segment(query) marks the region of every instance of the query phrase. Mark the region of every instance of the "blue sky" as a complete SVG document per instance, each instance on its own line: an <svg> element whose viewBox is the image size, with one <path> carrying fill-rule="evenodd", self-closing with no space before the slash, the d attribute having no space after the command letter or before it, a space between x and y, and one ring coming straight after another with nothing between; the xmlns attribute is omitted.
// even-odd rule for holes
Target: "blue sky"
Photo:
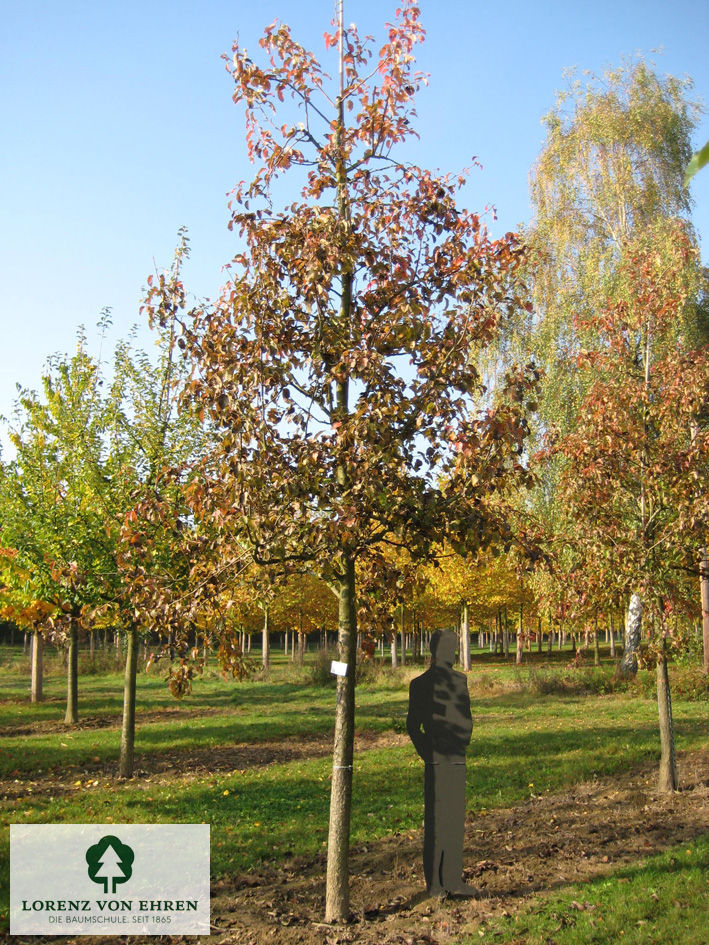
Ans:
<svg viewBox="0 0 709 945"><path fill-rule="evenodd" d="M263 27L277 17L290 24L297 39L324 56L323 35L334 12L334 0L200 0L98 0L4 0L0 46L0 120L3 142L0 152L0 326L0 413L10 413L17 383L36 388L48 355L73 350L78 325L85 324L92 344L96 338L94 326L104 305L113 309L111 340L125 336L139 317L141 290L150 271L169 265L180 225L188 226L193 254L185 273L188 290L198 296L215 296L223 279L222 267L237 250L228 229L227 192L251 172L243 141L243 117L231 100L231 84L220 55L230 50L234 37L255 53ZM471 210L494 204L498 215L493 232L504 232L529 219L528 174L543 142L542 115L550 108L568 67L598 72L638 52L655 61L658 71L695 79L694 96L709 102L709 3L650 0L578 0L492 3L420 0L427 40L418 53L419 65L431 78L418 103L420 142L401 155L425 166L456 171L477 156L484 168L474 172L462 199ZM397 3L345 0L345 20L378 36ZM693 183L694 217L706 263L709 253L709 169ZM702 118L693 144L698 147L709 138L709 119Z"/></svg>

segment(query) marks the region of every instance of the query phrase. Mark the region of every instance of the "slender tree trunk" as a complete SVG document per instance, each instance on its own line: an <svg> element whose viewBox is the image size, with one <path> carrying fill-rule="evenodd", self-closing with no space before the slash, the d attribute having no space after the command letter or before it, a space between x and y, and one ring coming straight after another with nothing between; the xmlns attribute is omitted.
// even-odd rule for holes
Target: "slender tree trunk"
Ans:
<svg viewBox="0 0 709 945"><path fill-rule="evenodd" d="M469 612L469 607L467 602L463 604L461 624L461 657L462 667L465 672L469 672L471 667L470 650Z"/></svg>
<svg viewBox="0 0 709 945"><path fill-rule="evenodd" d="M548 650L548 654L551 655L553 651L554 641L554 626L553 622L551 618L549 618L548 623L548 639L547 644Z"/></svg>
<svg viewBox="0 0 709 945"><path fill-rule="evenodd" d="M702 621L703 649L703 668L705 673L709 674L709 558L706 546L701 549L700 570L700 578Z"/></svg>
<svg viewBox="0 0 709 945"><path fill-rule="evenodd" d="M129 778L133 776L134 760L135 716L138 648L137 633L136 628L130 628L126 634L126 660L125 667L123 713L120 751L119 774L120 778Z"/></svg>
<svg viewBox="0 0 709 945"><path fill-rule="evenodd" d="M519 621L516 643L516 665L521 665L523 658L523 604L520 602Z"/></svg>
<svg viewBox="0 0 709 945"><path fill-rule="evenodd" d="M613 621L612 614L609 614L608 621L609 628L610 646L610 655L612 659L616 659L616 651L615 630L613 625Z"/></svg>
<svg viewBox="0 0 709 945"><path fill-rule="evenodd" d="M92 629L89 633L89 655L90 661L93 665L95 662L95 631Z"/></svg>
<svg viewBox="0 0 709 945"><path fill-rule="evenodd" d="M538 645L537 650L540 655L543 651L543 644L542 623L542 619L541 615L538 615L538 627L537 632L538 636L537 641Z"/></svg>
<svg viewBox="0 0 709 945"><path fill-rule="evenodd" d="M297 663L302 666L304 662L305 642L305 636L303 630L303 616L302 611L299 610L298 646Z"/></svg>
<svg viewBox="0 0 709 945"><path fill-rule="evenodd" d="M624 676L634 676L637 672L638 666L636 652L640 644L642 623L643 605L640 594L634 593L631 597L626 620L625 630L624 653L619 666L619 675Z"/></svg>
<svg viewBox="0 0 709 945"><path fill-rule="evenodd" d="M663 637L662 645L657 662L657 692L661 750L658 789L660 793L670 793L678 788L678 780L675 751L671 697L667 665L665 642Z"/></svg>
<svg viewBox="0 0 709 945"><path fill-rule="evenodd" d="M67 706L64 720L66 724L76 724L78 720L78 629L76 620L72 619L69 632L67 662Z"/></svg>
<svg viewBox="0 0 709 945"><path fill-rule="evenodd" d="M400 627L401 649L401 664L403 667L406 663L406 644L405 621L405 610L403 602L400 606Z"/></svg>
<svg viewBox="0 0 709 945"><path fill-rule="evenodd" d="M391 664L393 669L398 669L397 637L396 626L392 626L391 641Z"/></svg>
<svg viewBox="0 0 709 945"><path fill-rule="evenodd" d="M24 632L23 639L23 657L26 657L28 644L31 646L31 637L28 632Z"/></svg>
<svg viewBox="0 0 709 945"><path fill-rule="evenodd" d="M600 666L600 654L599 643L598 622L597 615L594 619L594 629L593 633L594 649L594 666Z"/></svg>
<svg viewBox="0 0 709 945"><path fill-rule="evenodd" d="M43 635L38 631L33 631L31 641L31 702L36 703L42 701L43 695Z"/></svg>
<svg viewBox="0 0 709 945"><path fill-rule="evenodd" d="M326 882L326 922L347 921L349 913L349 879L348 870L355 704L356 612L355 589L355 565L353 559L346 559L346 571L340 583L338 632L339 660L347 664L347 674L337 678L337 699L335 717L335 725Z"/></svg>
<svg viewBox="0 0 709 945"><path fill-rule="evenodd" d="M268 606L265 606L264 611L264 617L262 635L262 664L264 669L268 669L270 664L270 645L269 622L269 610Z"/></svg>
<svg viewBox="0 0 709 945"><path fill-rule="evenodd" d="M509 658L509 628L508 623L506 605L504 608L504 618L503 637L504 655L506 660L510 659Z"/></svg>

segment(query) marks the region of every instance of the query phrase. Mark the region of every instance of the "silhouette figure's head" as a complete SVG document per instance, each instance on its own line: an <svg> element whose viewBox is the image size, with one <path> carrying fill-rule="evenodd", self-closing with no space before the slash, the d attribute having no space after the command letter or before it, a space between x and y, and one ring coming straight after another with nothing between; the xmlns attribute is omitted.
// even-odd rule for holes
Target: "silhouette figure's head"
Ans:
<svg viewBox="0 0 709 945"><path fill-rule="evenodd" d="M435 630L431 637L430 648L434 661L452 666L455 660L455 657L458 646L458 636L454 631L448 630Z"/></svg>

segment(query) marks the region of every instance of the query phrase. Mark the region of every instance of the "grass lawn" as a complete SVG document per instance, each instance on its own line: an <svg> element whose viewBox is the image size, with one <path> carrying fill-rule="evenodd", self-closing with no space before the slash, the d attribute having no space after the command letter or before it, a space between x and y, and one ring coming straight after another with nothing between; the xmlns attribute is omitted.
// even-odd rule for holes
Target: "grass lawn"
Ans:
<svg viewBox="0 0 709 945"><path fill-rule="evenodd" d="M705 945L709 938L709 835L659 855L645 858L630 867L620 870L608 877L582 884L565 886L561 891L515 916L490 923L466 943L494 942L498 945L605 945L616 942L625 945Z"/></svg>
<svg viewBox="0 0 709 945"><path fill-rule="evenodd" d="M45 702L30 706L22 660L5 653L0 658L0 860L8 863L9 823L209 822L212 827L212 879L320 852L326 840L331 762L326 750L333 723L335 692L332 686L312 684L307 668L297 671L278 657L268 679L227 683L214 673L196 682L193 693L178 704L169 693L160 675L139 674L136 778L126 782L116 781L123 677L117 672L80 677L80 715L90 727L72 729L62 724L64 685L59 666L51 666L45 682ZM539 693L539 679L481 659L470 676L474 729L468 764L468 808L474 812L509 807L589 779L615 774L659 758L656 704L636 694L604 692L596 677L592 693L566 691ZM670 924L681 881L695 885L709 855L708 841L694 844L690 855L683 851L640 864L596 886L564 890L559 901L545 901L535 912L484 930L485 940L527 943L557 941L561 945L600 941L651 942L649 938L631 937L626 899L634 888L648 890L630 924L652 921L648 916L662 910ZM357 728L385 739L364 742L355 759L352 835L354 843L372 842L387 835L421 828L421 766L404 734L408 679L421 669L408 666L397 677L388 672L363 681L357 692ZM295 745L302 741L301 757L209 772L208 756L240 746ZM709 746L707 702L676 699L674 706L677 749L688 750ZM8 868L0 876L0 915L8 914ZM325 749L311 744L315 735L325 742ZM199 750L202 762L195 767L192 756ZM600 928L607 938L589 938ZM664 939L686 945L690 939ZM166 775L165 761L176 766ZM602 670L607 683L612 670ZM584 908L569 907L574 899Z"/></svg>

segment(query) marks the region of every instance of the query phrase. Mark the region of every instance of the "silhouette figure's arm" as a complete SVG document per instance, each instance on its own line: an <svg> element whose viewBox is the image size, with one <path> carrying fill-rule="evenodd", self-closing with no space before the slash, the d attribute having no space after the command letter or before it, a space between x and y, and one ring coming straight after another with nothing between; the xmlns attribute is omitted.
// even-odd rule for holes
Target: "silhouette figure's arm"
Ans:
<svg viewBox="0 0 709 945"><path fill-rule="evenodd" d="M422 729L430 712L427 706L428 701L420 687L415 685L416 679L410 684L409 699L409 705L406 723L409 736L418 754L425 762L430 763L433 757L433 748L431 738Z"/></svg>
<svg viewBox="0 0 709 945"><path fill-rule="evenodd" d="M458 685L456 695L457 719L461 737L465 745L469 744L471 740L473 725L471 712L470 701L466 678L461 673L457 679Z"/></svg>

